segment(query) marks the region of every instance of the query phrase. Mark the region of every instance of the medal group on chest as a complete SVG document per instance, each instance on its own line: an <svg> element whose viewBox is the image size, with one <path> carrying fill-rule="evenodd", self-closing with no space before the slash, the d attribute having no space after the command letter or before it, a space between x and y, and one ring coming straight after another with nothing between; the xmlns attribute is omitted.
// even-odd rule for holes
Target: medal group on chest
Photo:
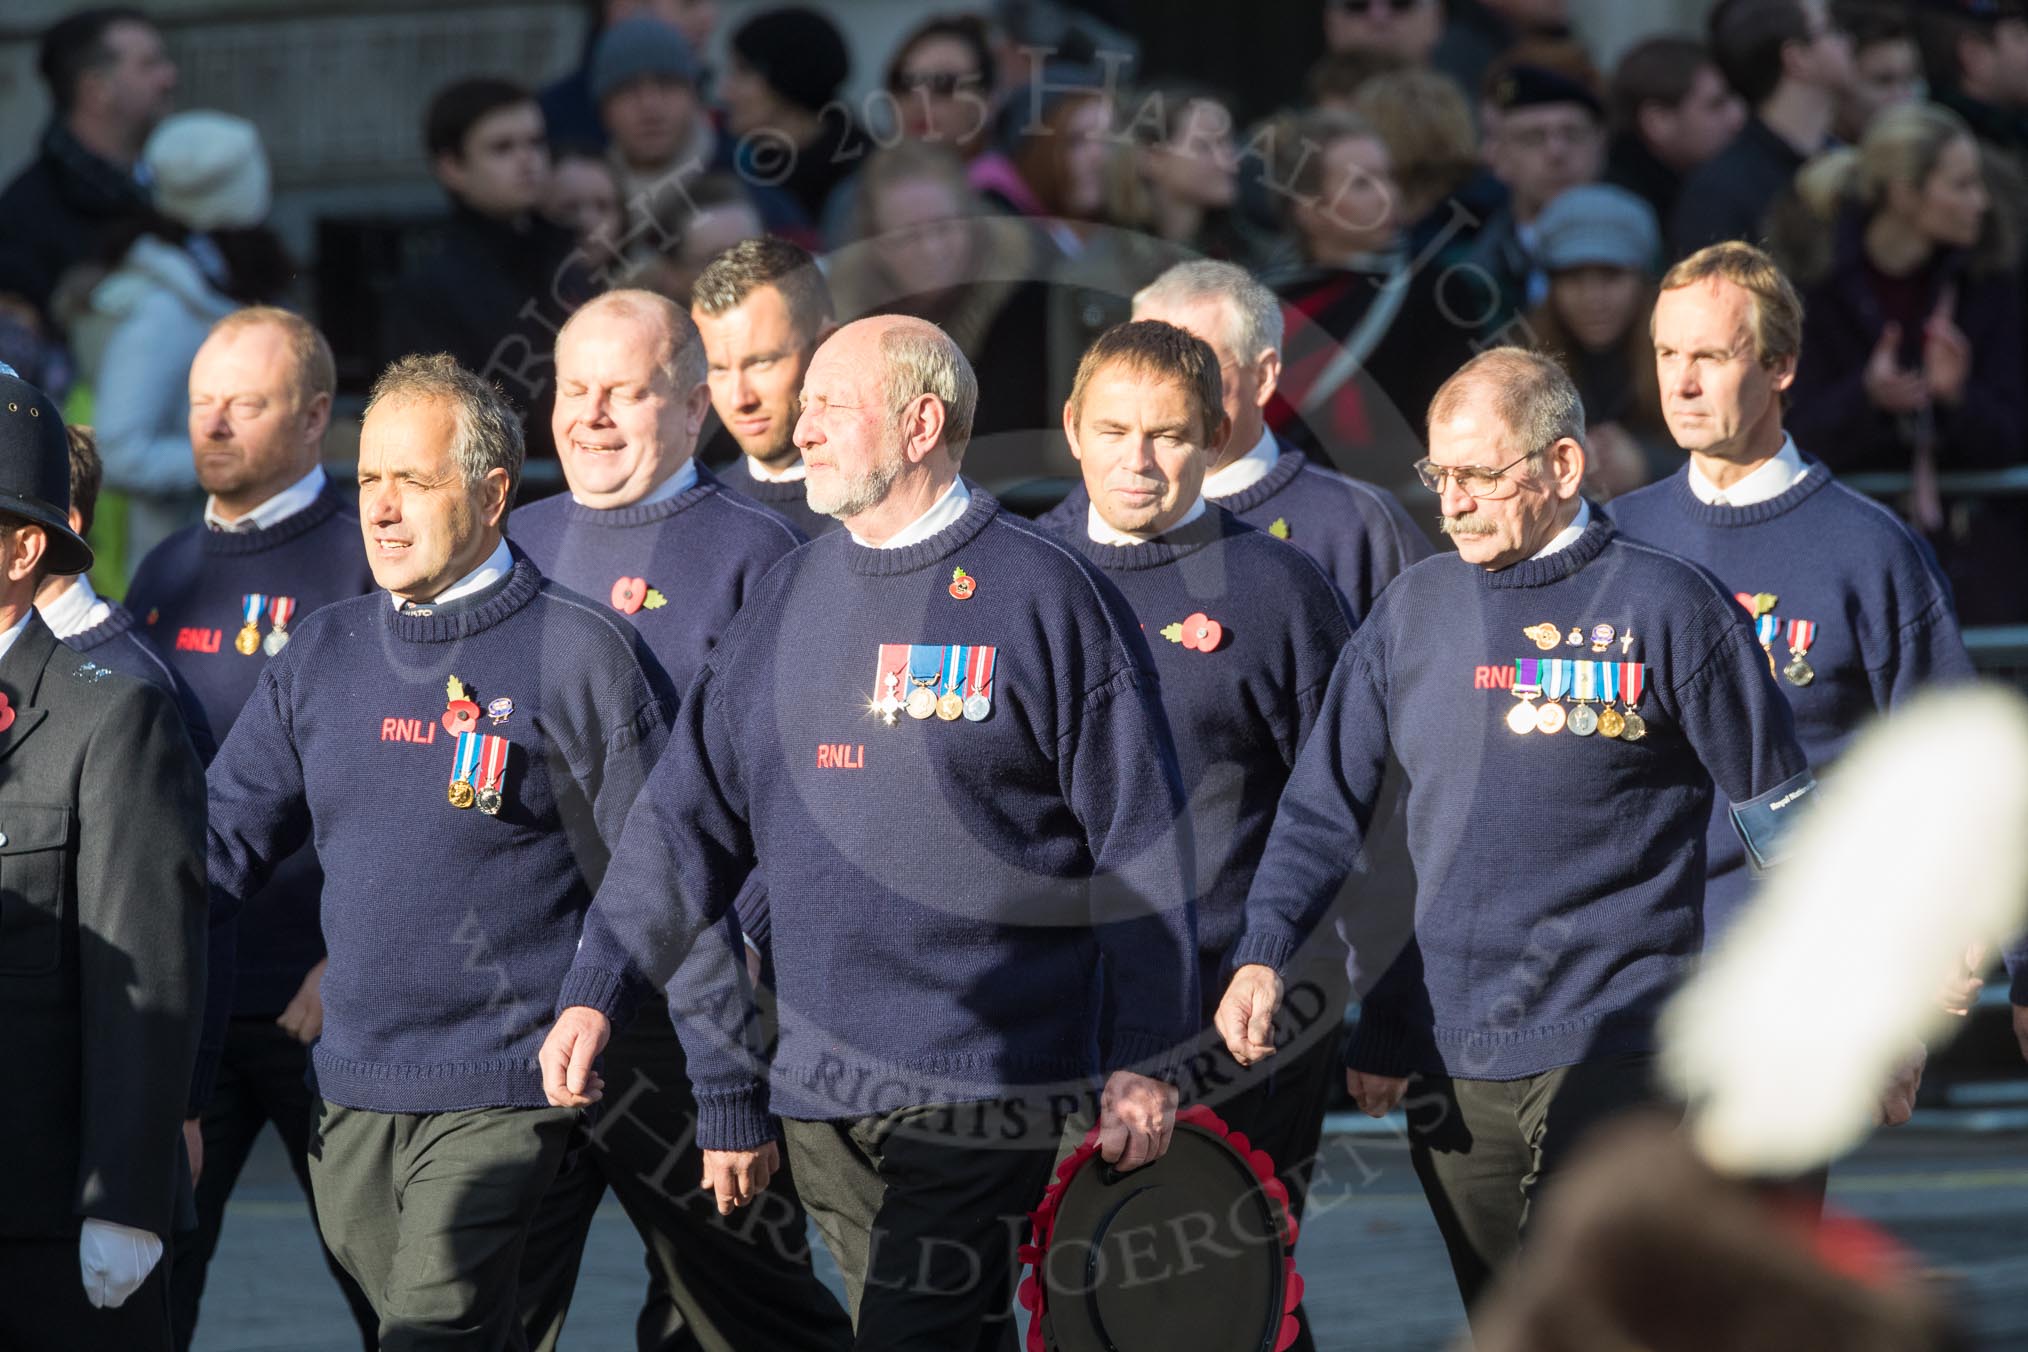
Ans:
<svg viewBox="0 0 2028 1352"><path fill-rule="evenodd" d="M269 656L277 655L290 639L287 626L296 609L295 598L254 593L244 595L242 603L243 624L234 641L235 651L250 657L261 651ZM260 632L260 622L264 615L271 621L271 627L264 639Z"/></svg>
<svg viewBox="0 0 2028 1352"><path fill-rule="evenodd" d="M1785 622L1773 612L1780 599L1775 594L1738 592L1734 597L1753 618L1757 637L1767 656L1771 677L1777 674L1776 643L1785 641L1790 660L1778 673L1796 687L1807 687L1815 679L1815 672L1807 660L1807 654L1814 641L1816 626L1814 621L1791 619Z"/></svg>
<svg viewBox="0 0 2028 1352"><path fill-rule="evenodd" d="M902 713L917 721L929 720L982 722L991 716L997 649L991 645L881 644L879 652L872 709L888 727L897 726Z"/></svg>
<svg viewBox="0 0 2028 1352"><path fill-rule="evenodd" d="M1639 710L1646 684L1644 663L1628 660L1595 660L1573 657L1515 658L1511 691L1517 702L1506 713L1507 726L1515 735L1570 733L1580 738L1594 735L1635 743L1647 736L1647 725ZM1522 631L1544 653L1563 647L1607 655L1617 646L1622 656L1630 652L1635 636L1605 623L1571 627L1567 632L1547 621Z"/></svg>
<svg viewBox="0 0 2028 1352"><path fill-rule="evenodd" d="M450 805L461 810L475 807L484 814L497 816L503 809L511 744L505 737L477 732L483 710L461 679L452 674L446 682L446 708L442 718L443 727L453 735L454 761L447 796ZM505 722L515 710L512 698L502 696L490 700L483 711L496 726Z"/></svg>

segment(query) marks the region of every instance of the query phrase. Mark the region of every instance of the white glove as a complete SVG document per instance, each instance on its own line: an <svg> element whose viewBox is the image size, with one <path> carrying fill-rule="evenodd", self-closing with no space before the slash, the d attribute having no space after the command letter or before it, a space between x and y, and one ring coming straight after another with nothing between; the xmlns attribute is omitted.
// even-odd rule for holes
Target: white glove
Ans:
<svg viewBox="0 0 2028 1352"><path fill-rule="evenodd" d="M161 1259L163 1240L152 1232L105 1220L85 1219L82 1225L79 1250L82 1281L89 1300L94 1308L118 1308L142 1285Z"/></svg>

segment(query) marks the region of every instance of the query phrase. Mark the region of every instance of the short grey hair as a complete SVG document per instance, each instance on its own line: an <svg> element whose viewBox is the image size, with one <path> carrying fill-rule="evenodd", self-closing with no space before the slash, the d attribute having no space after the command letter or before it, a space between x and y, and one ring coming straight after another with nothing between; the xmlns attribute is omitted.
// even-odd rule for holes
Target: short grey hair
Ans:
<svg viewBox="0 0 2028 1352"><path fill-rule="evenodd" d="M558 332L555 345L560 350L564 338L577 324L610 314L635 320L660 329L667 345L659 363L680 398L706 380L707 363L698 330L689 313L666 297L643 289L619 289L598 295L574 312Z"/></svg>
<svg viewBox="0 0 2028 1352"><path fill-rule="evenodd" d="M466 487L473 490L495 468L506 470L509 483L506 505L510 510L517 496L525 455L523 428L519 417L496 387L459 365L450 354L411 354L395 361L375 380L364 415L368 416L381 404L397 405L424 399L439 399L452 404L456 425L451 453Z"/></svg>
<svg viewBox="0 0 2028 1352"><path fill-rule="evenodd" d="M1566 437L1587 448L1585 411L1577 388L1562 366L1544 355L1513 346L1488 349L1465 364L1440 387L1430 403L1427 422L1431 428L1460 414L1475 396L1490 395L1494 413L1511 434L1516 451L1535 455Z"/></svg>
<svg viewBox="0 0 2028 1352"><path fill-rule="evenodd" d="M1210 300L1222 301L1227 310L1226 341L1233 352L1242 362L1257 362L1262 351L1270 348L1279 356L1284 338L1284 320L1280 302L1273 292L1244 269L1231 263L1211 260L1196 260L1175 264L1133 296L1133 313L1137 319L1151 306L1174 307Z"/></svg>
<svg viewBox="0 0 2028 1352"><path fill-rule="evenodd" d="M889 420L898 420L911 400L928 393L939 399L945 410L944 441L953 461L961 460L971 437L979 387L973 367L955 342L940 329L924 325L911 324L892 327L880 335L879 346Z"/></svg>

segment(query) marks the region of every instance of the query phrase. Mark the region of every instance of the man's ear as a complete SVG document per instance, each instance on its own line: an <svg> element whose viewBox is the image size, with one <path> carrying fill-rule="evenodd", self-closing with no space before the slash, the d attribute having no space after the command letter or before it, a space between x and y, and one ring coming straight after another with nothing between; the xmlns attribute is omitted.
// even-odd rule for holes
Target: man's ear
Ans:
<svg viewBox="0 0 2028 1352"><path fill-rule="evenodd" d="M497 526L506 514L508 494L511 481L506 468L496 466L488 471L482 481L482 520L489 526Z"/></svg>
<svg viewBox="0 0 2028 1352"><path fill-rule="evenodd" d="M1215 463L1225 452L1231 439L1233 428L1232 419L1221 410L1216 423L1212 428L1206 444L1207 463Z"/></svg>
<svg viewBox="0 0 2028 1352"><path fill-rule="evenodd" d="M1264 409L1277 391L1282 367L1282 358L1279 352L1271 348L1264 349L1256 363L1259 377L1255 404Z"/></svg>
<svg viewBox="0 0 2028 1352"><path fill-rule="evenodd" d="M1081 462L1082 458L1077 432L1076 417L1072 403L1067 400L1063 407L1062 416L1063 429L1073 457Z"/></svg>
<svg viewBox="0 0 2028 1352"><path fill-rule="evenodd" d="M911 464L920 464L943 439L947 423L947 414L941 399L926 393L915 397L910 403L902 421L905 439L904 451Z"/></svg>
<svg viewBox="0 0 2028 1352"><path fill-rule="evenodd" d="M1587 465L1587 454L1580 442L1571 437L1562 437L1552 445L1548 457L1551 476L1556 485L1558 497L1566 501L1580 494Z"/></svg>
<svg viewBox="0 0 2028 1352"><path fill-rule="evenodd" d="M332 409L332 397L329 393L321 392L314 396L304 414L304 439L306 443L314 445L320 453L329 427Z"/></svg>
<svg viewBox="0 0 2028 1352"><path fill-rule="evenodd" d="M1787 392L1793 384L1797 374L1798 356L1792 353L1777 359L1770 364L1770 370L1775 389L1779 392Z"/></svg>

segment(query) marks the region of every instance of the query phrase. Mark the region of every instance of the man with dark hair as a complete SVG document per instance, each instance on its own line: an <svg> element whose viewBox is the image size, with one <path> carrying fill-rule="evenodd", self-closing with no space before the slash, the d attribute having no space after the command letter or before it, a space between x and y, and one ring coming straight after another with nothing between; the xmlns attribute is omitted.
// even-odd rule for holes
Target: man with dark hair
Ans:
<svg viewBox="0 0 2028 1352"><path fill-rule="evenodd" d="M275 864L314 836L326 878L319 913L329 955L322 1032L313 1049L318 1098L309 1165L322 1233L377 1312L383 1348L523 1349L517 1277L525 1235L571 1140L577 1114L547 1107L533 1057L578 943L580 921L626 816L667 736L674 691L634 631L617 615L544 578L501 534L524 466L519 420L496 389L440 353L401 360L381 375L363 417L358 464L360 527L378 591L329 605L304 619L271 662L212 767L209 871L213 901L209 1016L216 1017L232 991L235 917ZM196 1076L201 1093L218 1052L210 1035ZM612 1010L619 989L575 996Z"/></svg>
<svg viewBox="0 0 2028 1352"><path fill-rule="evenodd" d="M1840 142L1858 145L1875 116L1891 107L1923 99L1927 93L1922 56L1906 5L1883 0L1834 0L1833 18L1849 35L1853 52L1854 79L1839 105L1833 133Z"/></svg>
<svg viewBox="0 0 2028 1352"><path fill-rule="evenodd" d="M1984 145L2007 152L2017 169L2021 157L2028 152L2028 8L2018 0L1923 0L1914 10L1932 97L1964 118Z"/></svg>
<svg viewBox="0 0 2028 1352"><path fill-rule="evenodd" d="M1086 561L958 476L977 402L977 378L952 339L921 319L880 315L840 328L810 362L796 436L810 463L810 505L840 516L845 528L795 551L768 573L685 696L677 734L641 796L593 911L542 1059L552 1103L585 1107L601 1093L593 1067L611 1022L582 996L644 973L661 985L701 931L709 939L734 908L745 932L771 947L783 1015L766 1100L786 1137L799 1192L842 1270L860 1348L1012 1349L1015 1244L1048 1178L1069 1112L1095 1108L1103 1158L1129 1171L1165 1152L1175 1125L1176 1089L1163 1081L1197 1024L1194 888L1175 757L1141 632L1122 601ZM747 1120L758 1094L751 1067L697 1038L680 1022L704 1130ZM766 1184L778 1152L768 1139L719 1193L729 1207ZM669 997L690 1006L702 992L676 980ZM766 886L735 894L758 866Z"/></svg>
<svg viewBox="0 0 2028 1352"><path fill-rule="evenodd" d="M1759 240L1767 211L1806 160L1826 147L1842 102L1855 81L1850 39L1833 19L1827 0L1719 0L1709 19L1710 52L1728 82L1753 110L1745 126L1726 148L1687 177L1670 222L1671 247L1678 257L1726 239Z"/></svg>
<svg viewBox="0 0 2028 1352"><path fill-rule="evenodd" d="M1326 50L1332 54L1372 54L1407 65L1427 66L1444 32L1443 0L1324 0L1323 31Z"/></svg>
<svg viewBox="0 0 2028 1352"><path fill-rule="evenodd" d="M372 587L351 495L333 489L320 463L336 380L332 353L322 334L301 316L274 307L245 307L220 320L200 347L188 373L189 439L199 481L208 495L201 522L172 534L142 560L126 600L168 662L196 693L213 732L222 742L242 714L269 660L288 643L294 624L326 604L357 596ZM307 1156L315 1095L309 1048L321 1029L324 949L317 925L323 875L309 845L277 863L236 933L238 973L224 1017L220 1066L212 1092L191 1105L192 1127L207 1164L196 1186L196 1231L175 1247L170 1297L176 1346L186 1349L194 1336L208 1269L238 1176L258 1139L272 1122L307 1198L310 1192ZM362 1294L325 1250L326 1261L360 1329L362 1344L371 1348L376 1321Z"/></svg>
<svg viewBox="0 0 2028 1352"><path fill-rule="evenodd" d="M174 699L201 760L208 764L217 747L203 708L187 682L169 665L144 633L136 632L136 617L118 602L101 599L86 574L49 574L37 590L34 603L43 620L60 641L91 658L98 666L153 684ZM102 468L90 427L74 424L69 427L70 529L82 538L90 533L102 479Z"/></svg>
<svg viewBox="0 0 2028 1352"><path fill-rule="evenodd" d="M58 21L43 34L37 66L52 98L52 116L36 156L0 196L0 292L16 293L35 306L48 324L51 295L62 275L74 265L94 259L122 227L146 217L149 193L136 176L136 165L149 133L172 109L178 72L153 21L139 9L120 7L83 10Z"/></svg>
<svg viewBox="0 0 2028 1352"><path fill-rule="evenodd" d="M838 520L810 509L805 492L806 469L794 437L800 387L812 355L834 327L833 300L814 259L802 248L774 237L745 239L710 262L692 290L691 315L701 335L707 362L706 380L716 417L740 453L738 461L726 469L722 483L787 516L810 539L836 528Z"/></svg>
<svg viewBox="0 0 2028 1352"><path fill-rule="evenodd" d="M1381 1117L1408 1098L1411 1158L1441 1232L1468 1312L1517 1250L1523 1226L1588 1128L1654 1097L1655 1019L1701 952L1705 833L1717 784L1748 847L1765 863L1814 782L1747 615L1707 572L1623 537L1579 495L1586 460L1584 408L1566 373L1543 355L1502 347L1477 356L1440 390L1429 411L1429 453L1416 470L1438 499L1456 555L1429 559L1396 580L1340 656L1316 727L1297 760L1251 888L1216 1026L1242 1065L1270 1057L1286 969L1308 947L1361 851L1390 756L1407 772L1407 842L1419 882L1412 940L1397 953L1359 955L1382 976L1366 994L1346 1058L1349 1091L1362 1111Z"/></svg>
<svg viewBox="0 0 2028 1352"><path fill-rule="evenodd" d="M1481 332L1495 333L1548 298L1548 276L1538 260L1536 222L1545 207L1565 190L1597 179L1603 167L1605 147L1604 107L1594 87L1573 73L1534 63L1501 61L1488 74L1481 107L1485 118L1483 153L1493 173L1509 189L1509 200L1482 227L1466 260L1492 278L1498 295L1495 312Z"/></svg>
<svg viewBox="0 0 2028 1352"><path fill-rule="evenodd" d="M1730 88L1703 45L1690 37L1656 37L1637 44L1622 57L1613 75L1610 92L1611 142L1603 181L1639 195L1654 209L1658 222L1670 219L1685 175L1724 149L1739 132L1746 118L1745 104Z"/></svg>
<svg viewBox="0 0 2028 1352"><path fill-rule="evenodd" d="M550 161L541 111L530 91L508 80L473 77L438 91L425 112L424 141L432 172L451 200L451 214L428 253L414 261L398 283L384 323L383 348L389 361L409 354L447 352L466 368L501 387L521 413L530 456L553 455L549 423L554 388L550 347L554 331L592 292L587 262L570 232L540 214Z"/></svg>
<svg viewBox="0 0 2028 1352"><path fill-rule="evenodd" d="M0 375L0 753L7 757L0 787L0 848L5 850L5 921L0 926L0 1021L18 1080L0 1103L0 1139L8 1144L10 1175L0 1217L0 1346L16 1352L117 1348L125 1352L167 1352L171 1345L165 1247L189 1201L190 1139L178 1130L200 1028L204 981L204 772L168 695L61 645L38 616L33 600L43 579L86 571L94 556L70 526L66 430L52 399L9 372Z"/></svg>
<svg viewBox="0 0 2028 1352"><path fill-rule="evenodd" d="M1469 91L1480 90L1493 63L1531 39L1560 39L1569 37L1569 0L1446 0L1446 19L1441 38L1432 57L1432 64Z"/></svg>
<svg viewBox="0 0 2028 1352"><path fill-rule="evenodd" d="M1203 480L1233 429L1223 401L1220 357L1209 343L1169 323L1142 319L1107 331L1085 354L1062 419L1085 485L1077 509L1044 520L1118 586L1148 637L1195 827L1200 872L1197 905L1201 1027L1208 1030L1226 976L1225 954L1241 928L1247 882L1258 864L1288 772L1317 718L1333 665L1352 630L1345 603L1317 563L1206 499ZM1312 989L1324 995L1274 1072L1242 1073L1215 1043L1193 1056L1183 1089L1190 1101L1205 1103L1275 1161L1300 1221L1338 1061L1336 1036L1342 1011L1343 965ZM1311 1347L1307 1324L1293 1347Z"/></svg>
<svg viewBox="0 0 2028 1352"><path fill-rule="evenodd" d="M850 71L850 54L838 25L820 11L803 5L764 9L743 21L729 37L730 61L718 88L727 133L742 143L734 162L744 175L775 184L799 207L806 225L813 226L822 219L832 190L857 170L872 147L847 104L837 97Z"/></svg>
<svg viewBox="0 0 2028 1352"><path fill-rule="evenodd" d="M686 690L766 572L804 540L784 518L724 488L692 455L705 414L704 355L691 319L667 297L623 289L593 299L564 326L556 341L558 392L553 432L570 490L515 512L509 534L547 576L614 609L638 631L679 692ZM607 1050L603 1073L614 1082L619 1102L583 1131L531 1232L523 1264L522 1296L530 1348L546 1352L558 1345L591 1221L609 1184L648 1248L650 1283L638 1326L642 1348L836 1350L850 1342L850 1323L810 1268L806 1216L786 1178L773 1182L750 1216L731 1222L690 1184L701 1172L695 1141L698 1111L665 1001L646 1000Z"/></svg>

